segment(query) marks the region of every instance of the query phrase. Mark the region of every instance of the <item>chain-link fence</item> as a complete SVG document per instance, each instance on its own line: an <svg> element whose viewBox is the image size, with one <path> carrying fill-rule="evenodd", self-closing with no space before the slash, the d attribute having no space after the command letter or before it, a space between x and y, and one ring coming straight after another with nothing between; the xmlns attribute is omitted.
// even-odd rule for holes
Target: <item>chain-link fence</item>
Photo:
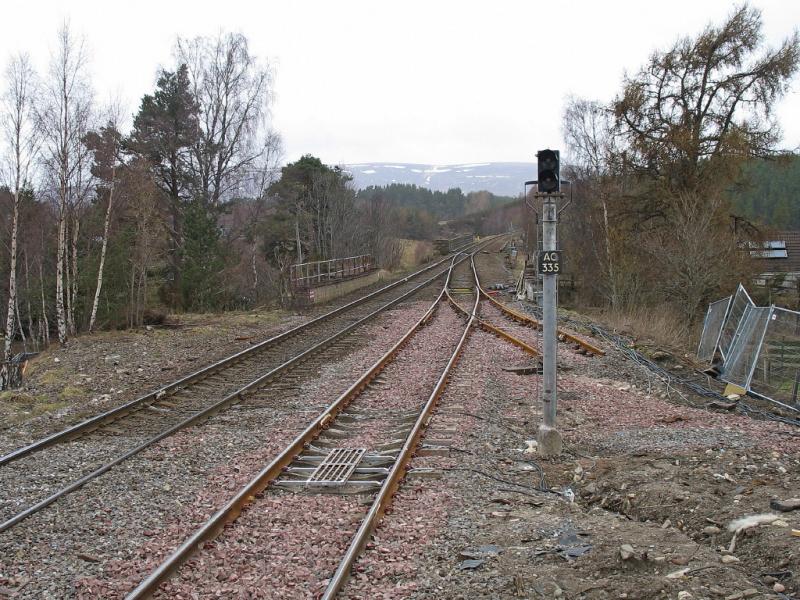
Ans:
<svg viewBox="0 0 800 600"><path fill-rule="evenodd" d="M793 311L773 306L767 307L756 307L744 288L740 284L735 295L715 302L709 306L697 354L698 358L706 362L713 362L717 355L723 359L719 378L788 407L800 409L798 398L800 387L800 312Z"/></svg>
<svg viewBox="0 0 800 600"><path fill-rule="evenodd" d="M747 308L755 306L752 300L742 285L740 284L735 294L729 311L722 328L718 346L720 354L724 360L727 358L734 340L736 331Z"/></svg>
<svg viewBox="0 0 800 600"><path fill-rule="evenodd" d="M729 296L720 300L710 304L705 319L697 354L698 358L702 361L709 363L713 361L714 355L720 340L722 330L730 305L732 297Z"/></svg>
<svg viewBox="0 0 800 600"><path fill-rule="evenodd" d="M765 396L785 404L798 406L798 387L800 383L800 313L782 308L774 307L769 317L754 367L750 389L760 395Z"/></svg>
<svg viewBox="0 0 800 600"><path fill-rule="evenodd" d="M749 388L750 380L761 342L764 336L764 332L771 309L767 307L746 306L735 332L729 352L723 363L720 378L724 381L734 384L745 389Z"/></svg>

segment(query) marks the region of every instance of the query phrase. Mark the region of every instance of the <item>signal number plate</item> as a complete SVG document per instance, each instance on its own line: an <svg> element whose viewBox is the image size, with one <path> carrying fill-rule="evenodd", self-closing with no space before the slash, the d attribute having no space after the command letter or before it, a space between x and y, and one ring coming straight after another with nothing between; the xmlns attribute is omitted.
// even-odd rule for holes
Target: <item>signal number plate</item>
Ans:
<svg viewBox="0 0 800 600"><path fill-rule="evenodd" d="M543 275L550 274L560 274L562 270L562 251L543 251L538 253L538 272Z"/></svg>

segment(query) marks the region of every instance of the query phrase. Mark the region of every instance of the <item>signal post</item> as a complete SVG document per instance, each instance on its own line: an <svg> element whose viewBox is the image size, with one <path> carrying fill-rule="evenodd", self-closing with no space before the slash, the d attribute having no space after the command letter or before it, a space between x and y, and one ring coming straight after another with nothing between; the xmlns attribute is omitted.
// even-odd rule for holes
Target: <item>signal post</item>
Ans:
<svg viewBox="0 0 800 600"><path fill-rule="evenodd" d="M560 187L559 151L544 150L537 153L538 189L536 196L542 200L542 251L538 256L538 271L542 274L543 338L542 349L543 357L541 397L542 419L537 433L538 451L545 456L558 456L562 450L562 439L556 424L557 396L557 310L558 276L561 270L561 253L558 249L557 240L558 200L563 198Z"/></svg>

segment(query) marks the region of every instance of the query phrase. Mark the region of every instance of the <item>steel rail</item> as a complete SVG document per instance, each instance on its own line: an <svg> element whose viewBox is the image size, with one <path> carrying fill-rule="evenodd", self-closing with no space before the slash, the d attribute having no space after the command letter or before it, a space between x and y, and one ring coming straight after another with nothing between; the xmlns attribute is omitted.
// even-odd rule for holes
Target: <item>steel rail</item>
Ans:
<svg viewBox="0 0 800 600"><path fill-rule="evenodd" d="M454 267L450 266L447 270L437 274L343 329L288 360L275 368L209 406L197 412L171 427L150 438L111 461L105 464L8 519L0 524L0 533L7 530L61 498L77 490L155 443L232 405L244 400L243 395L249 392L295 366L313 354L322 350L361 325L429 285ZM451 264L460 264L466 257L455 263L456 257L452 257Z"/></svg>
<svg viewBox="0 0 800 600"><path fill-rule="evenodd" d="M336 418L369 384L395 358L398 353L430 319L444 296L444 288L421 318L379 359L330 405L276 457L266 466L232 498L176 549L132 591L126 596L126 600L137 600L150 597L195 551L204 542L215 538L225 525L236 520L244 508L255 500L257 494L263 492L302 451L327 428L334 422ZM463 261L456 262L456 257L452 257L447 280L455 265Z"/></svg>
<svg viewBox="0 0 800 600"><path fill-rule="evenodd" d="M542 330L542 325L538 320L523 314L513 309L504 303L499 301L486 292L477 278L477 284L480 294L486 298L494 305L514 320L536 328ZM559 328L557 328L557 334L578 345L590 353L601 356L605 356L605 351L582 339Z"/></svg>
<svg viewBox="0 0 800 600"><path fill-rule="evenodd" d="M468 317L474 317L479 326L490 333L494 334L503 339L520 348L527 353L536 357L541 357L541 352L537 349L499 327L492 324L478 316L475 312L471 313L465 309L452 297L449 287L446 287L446 294L450 303L459 311ZM474 255L471 258L471 264L475 281L478 282L474 259ZM478 292L478 298L480 298L480 293Z"/></svg>
<svg viewBox="0 0 800 600"><path fill-rule="evenodd" d="M135 399L31 443L0 457L1 466L62 441L90 432L99 427L115 421L133 412L163 399L173 392L202 379L233 364L246 356L266 349L275 345L341 313L351 309L412 279L439 266L451 258L447 257L399 280L300 325L227 357Z"/></svg>
<svg viewBox="0 0 800 600"><path fill-rule="evenodd" d="M467 338L476 320L475 314L481 295L476 294L472 314L468 314L468 320L460 339L430 396L411 429L395 462L371 506L369 511L352 540L344 557L337 568L320 600L333 600L346 583L355 562L363 550L389 505L407 471L408 466L423 435L432 418L432 413L445 389L455 365L461 356ZM448 274L445 290L449 287L450 274Z"/></svg>

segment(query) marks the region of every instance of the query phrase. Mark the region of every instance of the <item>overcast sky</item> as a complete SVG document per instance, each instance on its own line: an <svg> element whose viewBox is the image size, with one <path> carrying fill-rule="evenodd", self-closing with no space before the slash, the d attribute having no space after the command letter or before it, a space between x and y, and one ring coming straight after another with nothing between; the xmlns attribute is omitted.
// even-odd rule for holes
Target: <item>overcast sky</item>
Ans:
<svg viewBox="0 0 800 600"><path fill-rule="evenodd" d="M679 36L696 34L710 21L720 22L732 10L733 2L722 0L672 0L668 2L536 0L520 1L340 1L138 0L132 2L32 0L4 0L0 58L25 49L44 70L60 24L67 18L75 32L85 36L91 56L90 68L98 100L120 95L134 113L143 94L152 91L159 66L170 66L175 36L214 35L221 30L243 32L249 39L253 53L273 63L276 77L273 123L283 137L288 161L310 152L328 163L407 162L442 164L494 161L531 161L537 148L561 147L560 118L564 98L570 94L607 101L619 90L623 72L636 70L654 49L667 47ZM776 46L800 24L800 0L760 0L752 3L763 10L764 29L768 42ZM800 79L796 78L778 109L786 148L800 147Z"/></svg>

